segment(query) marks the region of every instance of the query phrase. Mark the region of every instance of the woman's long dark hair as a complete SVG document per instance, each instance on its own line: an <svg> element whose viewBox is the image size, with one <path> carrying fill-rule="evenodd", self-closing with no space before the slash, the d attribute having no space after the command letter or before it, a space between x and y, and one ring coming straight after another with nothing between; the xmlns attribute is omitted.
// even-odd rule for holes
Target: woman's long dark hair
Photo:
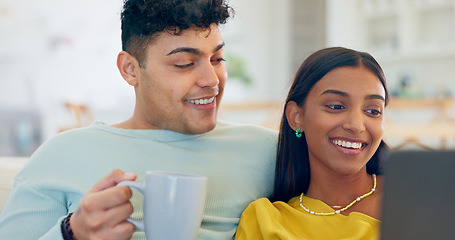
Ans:
<svg viewBox="0 0 455 240"><path fill-rule="evenodd" d="M378 63L370 54L340 47L333 47L320 50L309 56L302 64L296 74L288 95L285 105L281 122L276 159L274 190L271 200L287 202L293 197L307 192L310 181L310 167L308 149L306 139L304 135L300 138L296 138L294 130L290 127L286 115L286 107L288 102L293 101L302 106L309 92L316 83L329 72L337 67L350 66L355 67L364 66L374 73L380 80L385 90L386 105L388 101L388 93L386 85L386 81L382 69ZM387 146L382 140L377 150L367 164L367 172L370 174L381 174L381 166L382 160L387 151Z"/></svg>

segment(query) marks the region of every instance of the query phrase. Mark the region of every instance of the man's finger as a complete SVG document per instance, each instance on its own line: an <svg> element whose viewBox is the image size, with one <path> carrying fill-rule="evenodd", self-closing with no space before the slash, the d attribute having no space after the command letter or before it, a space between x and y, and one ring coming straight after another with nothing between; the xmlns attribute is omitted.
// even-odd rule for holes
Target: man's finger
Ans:
<svg viewBox="0 0 455 240"><path fill-rule="evenodd" d="M114 187L103 190L86 196L82 202L80 203L86 211L91 212L100 211L98 210L104 211L109 209L114 208L120 205L128 202L132 195L132 192L130 188L121 186L123 187Z"/></svg>
<svg viewBox="0 0 455 240"><path fill-rule="evenodd" d="M114 170L110 173L97 182L94 186L89 192L98 192L117 185L119 183L123 181L133 181L136 179L137 175L134 173L126 173L118 169Z"/></svg>

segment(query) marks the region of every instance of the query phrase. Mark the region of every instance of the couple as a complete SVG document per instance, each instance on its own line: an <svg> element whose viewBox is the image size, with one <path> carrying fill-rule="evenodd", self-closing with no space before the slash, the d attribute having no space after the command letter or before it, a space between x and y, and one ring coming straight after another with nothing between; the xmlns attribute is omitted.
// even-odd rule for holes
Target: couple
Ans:
<svg viewBox="0 0 455 240"><path fill-rule="evenodd" d="M117 65L122 76L135 90L136 104L132 118L111 126L98 122L89 127L59 134L38 149L17 176L9 199L0 217L0 239L145 239L145 235L125 220L129 217L142 219L141 195L135 194L127 187L115 187L117 183L127 180L143 181L146 170L167 170L193 173L207 176L209 180L206 206L198 239L232 239L235 234L237 239L295 239L360 238L376 234L378 224L382 179L378 176L382 151L385 147L382 141L384 119L383 112L388 97L383 73L376 61L368 54L342 48L323 49L310 56L298 71L286 102L279 136L272 130L254 126L226 123L217 120L217 113L227 77L223 56L224 44L218 26L225 23L233 11L223 0L205 0L201 1L125 0L122 15L122 52L118 54ZM271 197L278 202L271 203L266 197ZM239 223L239 218L247 207Z"/></svg>

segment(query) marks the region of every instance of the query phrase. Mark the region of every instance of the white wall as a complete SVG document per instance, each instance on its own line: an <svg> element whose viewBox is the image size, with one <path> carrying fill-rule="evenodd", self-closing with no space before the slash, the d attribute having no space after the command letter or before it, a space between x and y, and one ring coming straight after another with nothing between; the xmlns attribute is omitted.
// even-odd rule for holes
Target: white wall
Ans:
<svg viewBox="0 0 455 240"><path fill-rule="evenodd" d="M362 34L362 22L359 22L358 1L356 0L326 0L327 21L326 32L326 40L327 46L341 46L349 48L357 49L361 49L365 47L361 38L358 34Z"/></svg>
<svg viewBox="0 0 455 240"><path fill-rule="evenodd" d="M123 80L115 66L117 52L121 51L119 23L122 0L82 0L78 1L62 0L4 0L0 3L1 13L0 29L1 33L0 38L0 108L17 109L36 109L42 114L44 126L44 138L51 136L61 127L72 122L68 122L70 117L64 108L64 102L71 101L88 104L98 113L101 118L126 118L130 113L129 107L133 104L133 92ZM117 115L102 115L109 110L115 111Z"/></svg>
<svg viewBox="0 0 455 240"><path fill-rule="evenodd" d="M290 4L290 0L231 0L230 3L234 8L236 13L234 17L224 28L224 38L227 45L226 52L239 56L245 60L247 73L252 79L254 83L241 90L237 90L235 80L231 80L232 84L228 83L225 98L226 102L258 101L263 100L274 100L281 99L287 90L287 84L291 76L290 67L290 22L291 20L288 11ZM231 84L236 91L228 91Z"/></svg>

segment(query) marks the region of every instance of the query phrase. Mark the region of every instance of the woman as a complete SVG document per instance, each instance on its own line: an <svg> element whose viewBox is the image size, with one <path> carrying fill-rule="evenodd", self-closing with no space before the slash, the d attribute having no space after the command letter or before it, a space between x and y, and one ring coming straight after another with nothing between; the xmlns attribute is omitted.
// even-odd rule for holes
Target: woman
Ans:
<svg viewBox="0 0 455 240"><path fill-rule="evenodd" d="M265 198L253 202L243 213L236 235L236 239L374 239L378 238L383 179L380 175L381 160L386 151L386 144L382 141L384 126L384 109L389 98L383 70L370 54L338 47L324 49L314 53L305 60L296 75L287 98L281 124L277 155L274 192L272 202Z"/></svg>

